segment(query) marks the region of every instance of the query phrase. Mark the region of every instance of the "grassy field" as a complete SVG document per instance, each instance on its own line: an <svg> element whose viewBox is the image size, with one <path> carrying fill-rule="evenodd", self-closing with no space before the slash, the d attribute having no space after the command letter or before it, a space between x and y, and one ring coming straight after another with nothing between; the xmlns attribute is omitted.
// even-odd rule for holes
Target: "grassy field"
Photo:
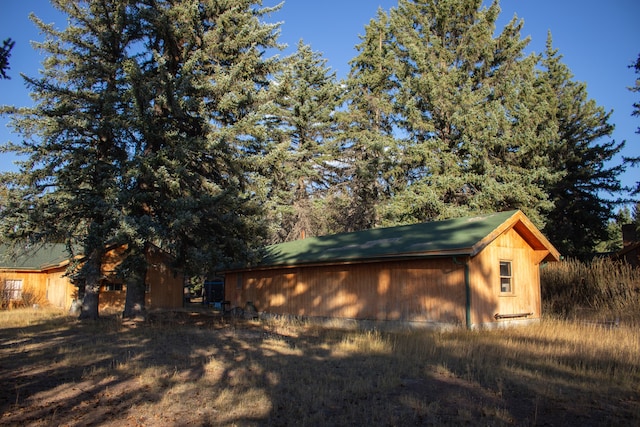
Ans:
<svg viewBox="0 0 640 427"><path fill-rule="evenodd" d="M334 329L303 323L276 321L229 321L204 313L189 312L155 315L146 322L124 322L116 316L106 316L97 322L81 323L57 311L26 309L0 312L0 425L99 425L128 426L239 425L526 425L638 425L640 421L640 330L637 324L606 325L577 321L543 320L539 325L496 331L424 331L388 332Z"/></svg>

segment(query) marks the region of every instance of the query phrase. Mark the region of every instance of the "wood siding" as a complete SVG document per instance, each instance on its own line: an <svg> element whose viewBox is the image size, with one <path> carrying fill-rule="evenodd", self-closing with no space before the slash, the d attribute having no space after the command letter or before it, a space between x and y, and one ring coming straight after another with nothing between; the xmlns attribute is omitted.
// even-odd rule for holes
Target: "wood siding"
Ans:
<svg viewBox="0 0 640 427"><path fill-rule="evenodd" d="M38 272L14 270L6 270L0 272L0 281L3 289L6 280L22 280L22 292L23 300L36 301L46 301L46 295L47 275ZM11 303L8 301L3 301L3 303Z"/></svg>
<svg viewBox="0 0 640 427"><path fill-rule="evenodd" d="M147 261L149 265L147 271L145 281L147 288L145 295L145 303L147 308L158 309L164 309L179 308L183 306L184 275L169 266L171 261L169 257L158 250L151 248L147 253ZM122 290L108 291L102 285L100 296L100 309L123 309L126 297L126 283L123 283ZM106 254L102 273L108 278L113 277L113 273L121 261L124 247L113 249ZM114 278L115 283L119 281Z"/></svg>
<svg viewBox="0 0 640 427"><path fill-rule="evenodd" d="M514 319L497 320L495 315L516 315L531 313L526 319L539 318L541 314L539 265L549 254L549 250L539 245L533 248L515 227L504 230L474 257L438 257L397 261L386 261L337 265L325 265L249 270L227 273L225 279L225 298L234 307L242 308L251 301L259 312L316 317L411 321L466 324L467 301L465 277L465 262L469 270L470 308L470 321L473 326L506 322ZM500 261L511 261L512 293L502 293L500 287Z"/></svg>
<svg viewBox="0 0 640 427"><path fill-rule="evenodd" d="M168 255L157 250L152 249L148 253L147 257L149 264L145 281L149 290L146 294L146 303L148 307L164 309L173 308L179 308L183 306L184 296L184 275L179 271L171 267L171 260Z"/></svg>
<svg viewBox="0 0 640 427"><path fill-rule="evenodd" d="M461 323L465 318L464 306L459 303L465 300L464 268L449 258L435 259L289 268L228 273L225 279L225 298L230 301L232 306L243 307L250 301L261 311L276 314L289 314L302 316L384 320Z"/></svg>
<svg viewBox="0 0 640 427"><path fill-rule="evenodd" d="M78 298L78 290L65 275L66 271L65 266L42 271L10 270L6 269L0 271L0 279L1 283L8 279L19 279L23 281L23 295L28 294L36 301L47 302L57 307L69 310L73 300ZM158 250L152 249L147 254L149 265L145 281L148 286L148 290L145 301L148 308L157 308L162 309L179 308L183 306L184 277L182 273L171 268L169 257ZM126 284L123 284L122 291L106 291L103 285L99 298L99 309L123 309L126 295ZM105 256L102 272L106 280L113 279L114 272L122 258L123 247L109 250Z"/></svg>
<svg viewBox="0 0 640 427"><path fill-rule="evenodd" d="M47 273L47 286L46 297L49 303L57 307L67 309L71 308L72 301L78 298L78 288L72 284L67 276L65 276L66 268L58 268L60 269L50 270Z"/></svg>
<svg viewBox="0 0 640 427"><path fill-rule="evenodd" d="M495 322L495 314L508 315L527 313L534 313L527 318L539 318L541 314L539 264L549 251L538 251L531 248L517 231L510 229L496 238L492 243L470 261L471 315L471 322L475 325ZM499 269L500 261L510 261L512 265L512 292L508 294L500 293L500 273Z"/></svg>

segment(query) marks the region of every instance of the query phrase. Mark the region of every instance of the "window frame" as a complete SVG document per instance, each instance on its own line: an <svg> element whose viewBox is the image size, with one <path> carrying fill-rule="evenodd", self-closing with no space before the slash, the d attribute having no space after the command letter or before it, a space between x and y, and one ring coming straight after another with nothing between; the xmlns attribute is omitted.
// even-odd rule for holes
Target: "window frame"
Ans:
<svg viewBox="0 0 640 427"><path fill-rule="evenodd" d="M506 259L501 259L499 262L499 277L500 295L513 295L514 293L513 261ZM508 280L508 290L504 290L503 282L505 279ZM507 274L503 274L503 265L508 266L508 270Z"/></svg>
<svg viewBox="0 0 640 427"><path fill-rule="evenodd" d="M101 292L122 292L124 289L123 283L118 281L103 280L101 288Z"/></svg>
<svg viewBox="0 0 640 427"><path fill-rule="evenodd" d="M22 300L22 296L24 289L24 279L4 279L3 284L2 290L3 296L7 301L18 301Z"/></svg>

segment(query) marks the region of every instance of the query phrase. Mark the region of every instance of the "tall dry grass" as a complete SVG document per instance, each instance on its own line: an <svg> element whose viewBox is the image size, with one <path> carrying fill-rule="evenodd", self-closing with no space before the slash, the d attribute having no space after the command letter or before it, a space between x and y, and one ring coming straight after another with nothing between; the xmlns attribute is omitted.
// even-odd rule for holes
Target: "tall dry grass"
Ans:
<svg viewBox="0 0 640 427"><path fill-rule="evenodd" d="M629 264L612 260L608 258L596 258L589 262L570 259L545 265L541 271L541 285L542 297L545 311L549 314L575 318L580 316L616 318L635 322L640 321L640 270L632 268Z"/></svg>

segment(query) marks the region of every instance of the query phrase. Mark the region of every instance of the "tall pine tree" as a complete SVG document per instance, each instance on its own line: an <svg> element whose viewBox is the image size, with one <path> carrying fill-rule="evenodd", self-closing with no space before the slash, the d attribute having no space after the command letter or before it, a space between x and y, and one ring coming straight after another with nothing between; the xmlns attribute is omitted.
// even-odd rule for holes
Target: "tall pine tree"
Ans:
<svg viewBox="0 0 640 427"><path fill-rule="evenodd" d="M385 209L386 220L392 223L422 221L491 211L521 208L539 225L543 222L541 212L550 207L544 187L557 177L547 166L547 152L545 144L552 132L543 125L547 107L544 90L538 86L535 77L536 56L523 54L528 40L520 38L522 22L514 19L494 38L495 24L500 10L497 1L486 8L481 8L481 0L401 0L397 8L391 11L390 25L396 57L395 75L398 82L398 89L394 96L402 147L396 168L402 174L396 179L407 184L395 193Z"/></svg>
<svg viewBox="0 0 640 427"><path fill-rule="evenodd" d="M35 20L48 39L41 47L48 54L41 79L27 79L37 102L35 108L11 109L14 128L25 136L23 142L3 147L27 157L18 173L2 175L11 195L2 216L2 227L14 237L36 242L64 241L87 257L76 277L86 283L85 315L96 318L102 254L110 244L127 246L126 258L118 272L127 284L126 317L144 313L144 281L146 274L146 251L155 244L175 255L177 266L199 274L233 262L247 262L253 253L252 245L259 245L262 233L259 207L251 198L245 157L259 134L257 127L268 95L269 78L277 69L277 60L263 57L268 49L276 48L277 26L264 23L261 18L272 9L261 9L258 2L239 0L228 2L188 0L86 1L57 0L54 5L69 16L70 25L61 31Z"/></svg>
<svg viewBox="0 0 640 427"><path fill-rule="evenodd" d="M351 62L351 69L345 83L347 89L345 109L337 113L341 128L340 137L340 160L343 178L336 192L338 200L348 200L339 204L340 209L337 222L342 224L342 231L352 231L373 228L381 224L379 208L387 202L393 186L398 187L398 182L394 178L393 161L399 154L394 133L394 114L393 95L397 89L397 83L393 76L394 57L390 40L391 36L387 16L382 10L378 10L377 18L371 21L365 28L365 33L360 43L356 47L358 54Z"/></svg>
<svg viewBox="0 0 640 427"><path fill-rule="evenodd" d="M336 81L335 73L326 66L326 60L309 46L300 41L294 54L284 59L283 70L274 79L275 97L265 121L269 130L263 152L257 154L255 161L263 178L258 184L263 187L255 190L264 193L268 220L271 225L271 243L298 239L302 234L315 235L336 231L327 228L326 213L330 207L326 200L327 191L335 182L335 153L333 140L336 129L334 114L339 103L341 90Z"/></svg>
<svg viewBox="0 0 640 427"><path fill-rule="evenodd" d="M635 93L640 93L640 53L638 57L629 67L634 69L637 76L635 80L634 86L630 87L629 86L629 90ZM637 157L625 158L625 163L629 163L632 167L640 164L640 156ZM635 117L640 117L640 101L633 103L633 109L631 115ZM640 181L636 181L636 188L631 190L633 195L640 195ZM635 132L640 135L640 125Z"/></svg>
<svg viewBox="0 0 640 427"><path fill-rule="evenodd" d="M126 3L120 1L82 2L59 0L52 3L69 17L67 29L58 30L36 18L31 17L47 40L35 46L47 54L41 76L37 78L24 78L37 104L31 108L4 108L12 115L11 126L23 136L22 142L5 144L2 150L15 152L23 156L17 173L2 173L2 181L10 190L10 200L1 215L3 236L22 245L37 245L50 242L65 242L71 256L78 252L86 256L86 261L72 276L85 292L81 317L97 318L102 258L106 244L116 235L121 216L117 203L120 181L120 170L127 158L128 119L127 88L121 68L127 50L138 36Z"/></svg>
<svg viewBox="0 0 640 427"><path fill-rule="evenodd" d="M185 0L180 2L157 0L146 0L139 3L145 49L125 66L134 100L135 142L131 147L122 205L129 221L125 230L131 262L125 263L130 274L124 316L136 316L144 306L144 254L150 244L156 244L170 251L190 273L205 274L232 262L242 262L251 257L252 246L261 244L262 229L258 206L249 196L247 154L255 143L263 107L269 99L269 78L277 69L277 60L264 57L267 49L276 48L277 26L263 23L262 16L274 9L260 9L254 1L237 0L229 2Z"/></svg>
<svg viewBox="0 0 640 427"><path fill-rule="evenodd" d="M542 230L563 255L583 257L593 252L597 243L608 239L608 221L614 218L616 201L605 197L616 197L622 190L618 177L624 169L624 165L606 166L625 144L612 141L599 142L611 136L614 126L609 123L610 115L593 100L589 99L585 83L573 82L573 76L567 66L562 63L562 57L552 45L552 39L550 33L547 40L545 55L542 61L543 71L541 78L550 90L554 107L550 121L557 122L557 135L550 141L553 155L549 159L551 167L563 174L562 178L547 189L554 208L547 215L547 226Z"/></svg>

